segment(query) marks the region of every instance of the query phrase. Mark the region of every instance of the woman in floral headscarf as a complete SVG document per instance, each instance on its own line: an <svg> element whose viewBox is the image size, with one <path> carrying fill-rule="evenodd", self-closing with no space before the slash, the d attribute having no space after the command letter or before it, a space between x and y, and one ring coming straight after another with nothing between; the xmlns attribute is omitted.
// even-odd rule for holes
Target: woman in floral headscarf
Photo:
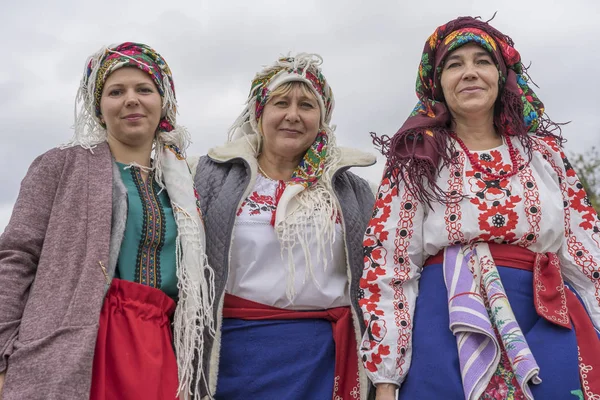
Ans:
<svg viewBox="0 0 600 400"><path fill-rule="evenodd" d="M215 270L217 336L215 340L206 339L204 370L209 370L209 380L201 391L221 399L365 399L368 387L365 374L358 360L357 340L364 330L356 293L362 267L362 237L372 210L374 199L368 183L348 171L348 167L372 165L375 157L356 150L338 148L330 122L334 104L333 94L319 67L321 60L317 55L299 54L293 57L284 57L259 72L253 80L246 108L232 126L227 145L212 150L199 160L195 178L206 228L208 261Z"/></svg>
<svg viewBox="0 0 600 400"><path fill-rule="evenodd" d="M25 178L10 221L0 241L0 369L4 383L2 399L170 399L187 398L203 376L202 370L195 370L202 353L202 339L215 331L212 319L212 272L205 262L204 234L191 174L183 154L189 142L186 130L176 124L176 100L171 72L164 59L147 45L125 42L117 46L105 47L88 59L76 102L75 134L69 144L46 152L34 161Z"/></svg>
<svg viewBox="0 0 600 400"><path fill-rule="evenodd" d="M367 327L360 350L371 380L377 386L377 400L392 399L398 386L400 399L540 399L597 398L600 394L600 345L593 326L600 327L600 223L562 149L558 126L545 116L542 103L532 90L512 40L478 18L462 17L441 26L427 40L419 69L416 92L420 101L400 130L390 139L378 139L388 160L373 215L365 236L365 267L360 285L361 305Z"/></svg>

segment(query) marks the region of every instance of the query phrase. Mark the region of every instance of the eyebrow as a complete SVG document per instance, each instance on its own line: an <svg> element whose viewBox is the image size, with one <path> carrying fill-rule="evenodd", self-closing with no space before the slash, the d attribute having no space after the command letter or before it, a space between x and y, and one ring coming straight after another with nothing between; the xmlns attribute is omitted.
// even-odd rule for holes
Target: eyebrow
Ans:
<svg viewBox="0 0 600 400"><path fill-rule="evenodd" d="M481 51L479 51L474 54L475 57L489 56L491 58L491 54L483 50ZM446 62L453 59L459 59L463 58L462 56L455 54L454 54L447 57Z"/></svg>
<svg viewBox="0 0 600 400"><path fill-rule="evenodd" d="M107 88L117 87L121 87L125 86L125 83L119 82L114 82L116 83L112 83L104 87ZM153 84L149 82L140 82L133 85L136 87L138 87L146 85L152 86Z"/></svg>

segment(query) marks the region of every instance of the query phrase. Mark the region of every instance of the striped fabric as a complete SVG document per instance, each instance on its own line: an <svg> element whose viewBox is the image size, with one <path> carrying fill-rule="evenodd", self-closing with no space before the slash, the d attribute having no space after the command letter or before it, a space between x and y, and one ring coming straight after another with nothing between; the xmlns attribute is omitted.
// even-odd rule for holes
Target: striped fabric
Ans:
<svg viewBox="0 0 600 400"><path fill-rule="evenodd" d="M479 399L486 389L499 364L502 347L504 347L518 382L528 399L533 399L528 383L540 384L539 368L512 311L487 243L477 243L472 245L458 245L446 247L444 257L444 278L448 294L450 329L456 337L465 399L470 400Z"/></svg>

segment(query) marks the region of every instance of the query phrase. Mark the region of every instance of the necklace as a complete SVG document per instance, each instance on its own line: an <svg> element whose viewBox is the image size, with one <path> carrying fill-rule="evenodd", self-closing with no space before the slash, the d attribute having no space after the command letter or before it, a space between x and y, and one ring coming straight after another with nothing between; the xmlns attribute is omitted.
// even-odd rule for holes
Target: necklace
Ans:
<svg viewBox="0 0 600 400"><path fill-rule="evenodd" d="M511 177L515 175L519 172L519 168L517 160L517 153L509 137L510 136L505 136L511 162L512 168L510 172L497 174L490 171L482 166L479 161L475 155L471 153L462 140L453 132L450 136L455 139L467 156L470 162L474 169L483 174L489 177L497 180L501 179L505 179Z"/></svg>
<svg viewBox="0 0 600 400"><path fill-rule="evenodd" d="M257 161L257 163L258 169L261 174L268 179L276 182L279 181L279 180L271 178L263 169Z"/></svg>

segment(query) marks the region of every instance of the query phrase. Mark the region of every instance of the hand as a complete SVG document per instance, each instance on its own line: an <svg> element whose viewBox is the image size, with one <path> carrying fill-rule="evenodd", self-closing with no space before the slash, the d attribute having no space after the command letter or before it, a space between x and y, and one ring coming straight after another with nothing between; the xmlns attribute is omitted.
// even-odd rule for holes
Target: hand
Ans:
<svg viewBox="0 0 600 400"><path fill-rule="evenodd" d="M387 383L376 384L376 400L396 400L396 394L397 386L393 384Z"/></svg>

